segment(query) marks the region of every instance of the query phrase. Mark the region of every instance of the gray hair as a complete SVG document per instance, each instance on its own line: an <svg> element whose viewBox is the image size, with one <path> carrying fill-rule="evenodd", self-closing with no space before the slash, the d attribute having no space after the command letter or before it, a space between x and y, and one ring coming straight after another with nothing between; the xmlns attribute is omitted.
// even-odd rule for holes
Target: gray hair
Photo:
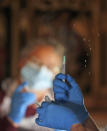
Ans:
<svg viewBox="0 0 107 131"><path fill-rule="evenodd" d="M65 51L66 51L64 46L63 43L58 40L57 40L53 38L47 38L49 39L43 38L39 38L35 39L29 41L31 42L27 42L29 43L22 49L20 56L22 58L26 58L33 49L37 47L35 46L42 45L49 45L53 47L58 55L62 58L65 53Z"/></svg>

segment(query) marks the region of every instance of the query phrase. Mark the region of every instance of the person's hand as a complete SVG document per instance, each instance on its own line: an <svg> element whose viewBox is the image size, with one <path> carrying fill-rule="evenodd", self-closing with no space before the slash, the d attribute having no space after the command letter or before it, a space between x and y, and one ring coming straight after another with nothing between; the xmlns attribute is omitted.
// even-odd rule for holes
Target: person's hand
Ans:
<svg viewBox="0 0 107 131"><path fill-rule="evenodd" d="M47 127L57 129L70 131L70 129L71 129L73 125L78 124L79 124L83 121L80 120L83 120L85 114L86 117L85 111L84 113L84 108L79 105L69 103L65 102L66 103L52 102L43 102L41 107L37 108L37 112L39 115L37 119L36 118L36 122L38 125ZM82 112L81 114L79 113ZM80 111L77 111L78 110Z"/></svg>
<svg viewBox="0 0 107 131"><path fill-rule="evenodd" d="M36 98L34 94L33 93L23 92L22 93L22 89L26 86L27 83L26 82L21 85L19 86L18 87L13 94L12 99L11 105L10 112L8 115L8 118L15 123L19 123L22 119L24 116L28 106L35 103Z"/></svg>
<svg viewBox="0 0 107 131"><path fill-rule="evenodd" d="M77 115L79 119L80 123L83 123L89 116L84 104L84 100L81 90L79 86L76 82L70 75L58 74L55 78L55 79L53 83L54 87L54 91L55 101L63 102L68 103L70 104L68 105L72 105L68 107L72 109L70 110L75 110L74 112L75 114L73 115ZM82 118L81 116L82 114ZM78 106L75 106L76 105ZM78 107L80 108L77 108Z"/></svg>
<svg viewBox="0 0 107 131"><path fill-rule="evenodd" d="M58 74L55 78L53 82L53 87L54 85L53 91L54 89L54 96L56 101L63 101L70 102L81 105L84 105L84 101L83 96L81 90L79 86L76 82L70 75Z"/></svg>

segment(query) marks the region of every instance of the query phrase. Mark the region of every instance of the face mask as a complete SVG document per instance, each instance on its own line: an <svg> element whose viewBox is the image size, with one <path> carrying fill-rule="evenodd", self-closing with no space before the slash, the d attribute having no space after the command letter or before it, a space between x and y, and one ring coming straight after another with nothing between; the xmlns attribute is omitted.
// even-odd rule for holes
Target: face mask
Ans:
<svg viewBox="0 0 107 131"><path fill-rule="evenodd" d="M52 86L53 74L46 66L39 67L38 65L32 66L31 64L27 64L22 68L21 73L21 77L23 81L27 81L29 85L30 88L38 90L43 90L49 88L53 87Z"/></svg>

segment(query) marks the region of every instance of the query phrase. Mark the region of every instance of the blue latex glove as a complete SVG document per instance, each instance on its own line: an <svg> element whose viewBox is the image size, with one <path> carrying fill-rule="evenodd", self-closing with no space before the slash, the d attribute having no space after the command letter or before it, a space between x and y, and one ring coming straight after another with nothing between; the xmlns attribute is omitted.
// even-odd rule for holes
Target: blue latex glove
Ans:
<svg viewBox="0 0 107 131"><path fill-rule="evenodd" d="M54 131L66 131L66 130L54 129Z"/></svg>
<svg viewBox="0 0 107 131"><path fill-rule="evenodd" d="M58 74L55 78L54 83L53 81L54 91L55 100L60 101L72 102L73 103L78 104L83 106L84 105L84 101L83 96L81 90L79 86L76 82L70 75Z"/></svg>
<svg viewBox="0 0 107 131"><path fill-rule="evenodd" d="M88 113L86 109L84 104L84 100L81 90L79 86L76 82L70 75L58 74L55 79L53 83L54 87L54 93L56 102L57 101L64 101L68 103L75 104L79 106L81 106L79 107L83 109L81 111L79 108L74 110L77 111L74 113L78 114L78 118L81 114L84 114L83 117L81 117L79 121L80 121L80 123L84 122L88 117Z"/></svg>
<svg viewBox="0 0 107 131"><path fill-rule="evenodd" d="M18 87L14 93L13 94L12 99L10 112L8 116L14 123L19 123L25 115L26 111L28 106L34 103L35 103L36 98L34 94L32 93L25 92L21 92L23 88L28 84L26 82L21 85L19 86Z"/></svg>
<svg viewBox="0 0 107 131"><path fill-rule="evenodd" d="M83 122L86 118L88 114L89 113L84 112L85 109L81 106L76 104L64 102L63 103L53 102L43 102L41 107L37 108L37 112L39 115L37 119L36 118L36 122L38 125L47 127L57 129L70 131L70 130L72 127L72 125L77 124Z"/></svg>

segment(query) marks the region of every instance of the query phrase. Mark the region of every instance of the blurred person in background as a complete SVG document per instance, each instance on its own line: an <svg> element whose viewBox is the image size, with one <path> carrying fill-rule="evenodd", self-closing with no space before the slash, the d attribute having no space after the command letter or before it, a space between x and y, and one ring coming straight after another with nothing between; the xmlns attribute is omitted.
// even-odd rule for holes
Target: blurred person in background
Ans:
<svg viewBox="0 0 107 131"><path fill-rule="evenodd" d="M24 49L22 53L21 58L19 61L19 65L18 66L19 68L17 77L13 80L5 82L2 85L2 90L0 93L0 131L15 131L19 130L26 131L31 131L35 130L40 131L50 130L52 129L41 127L35 125L35 116L36 110L35 112L36 107L35 103L41 103L46 95L50 96L51 100L53 98L52 95L52 82L54 77L60 70L61 65L64 52L64 48L63 47L60 43L55 40L51 39L45 40L47 39L39 39L34 41L29 44L29 46Z"/></svg>

